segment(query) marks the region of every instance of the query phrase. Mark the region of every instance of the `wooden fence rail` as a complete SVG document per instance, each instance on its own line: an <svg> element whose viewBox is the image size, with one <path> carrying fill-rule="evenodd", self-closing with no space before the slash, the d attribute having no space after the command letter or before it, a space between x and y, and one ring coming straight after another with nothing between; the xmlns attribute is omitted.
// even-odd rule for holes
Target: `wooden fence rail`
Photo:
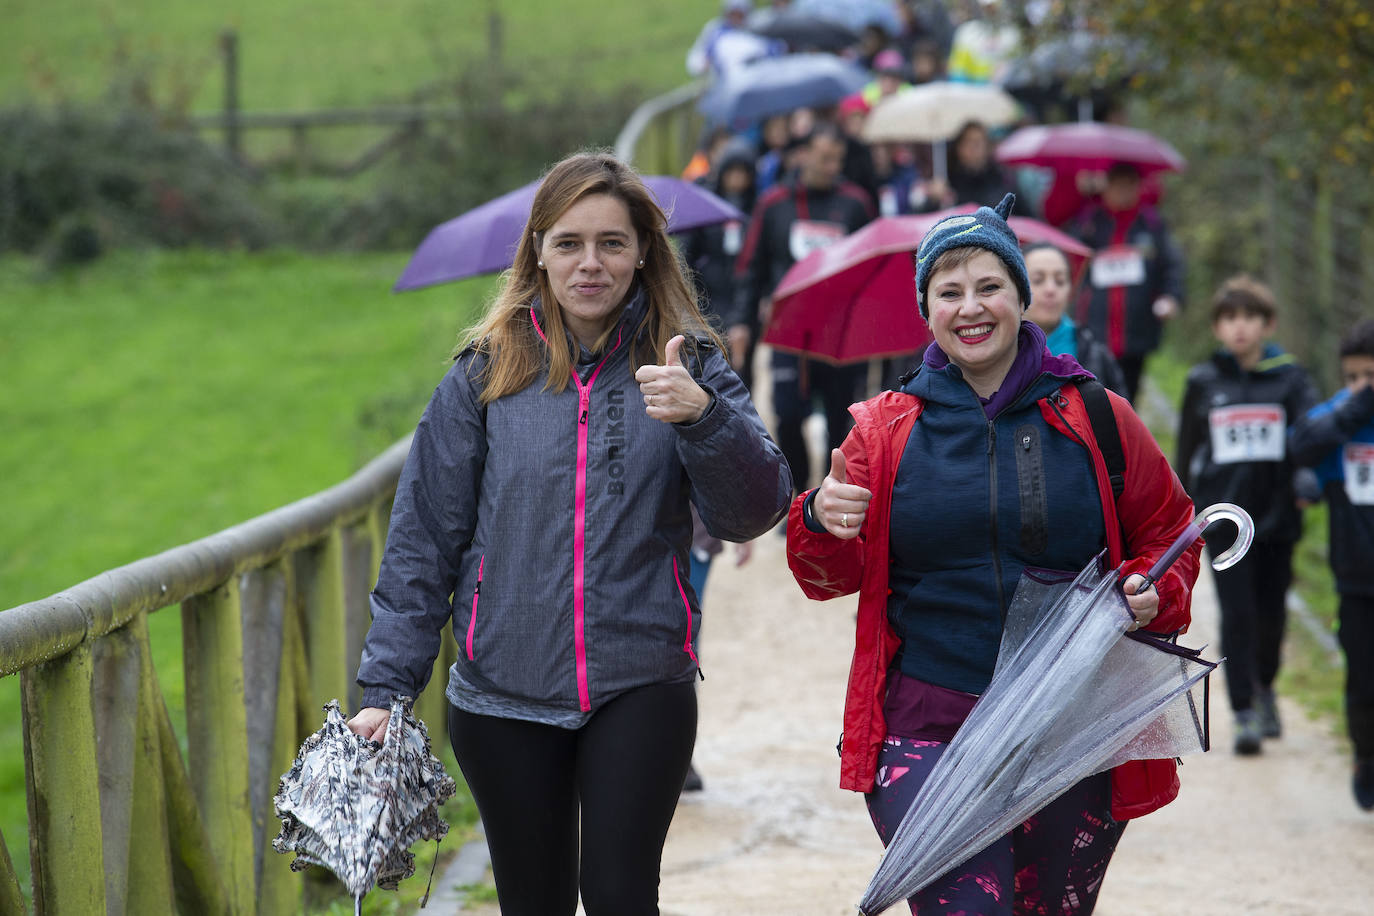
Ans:
<svg viewBox="0 0 1374 916"><path fill-rule="evenodd" d="M407 437L349 479L328 490L200 540L99 575L53 596L0 612L0 677L18 673L21 682L34 910L37 914L293 914L299 912L305 880L269 847L279 828L270 800L301 742L322 723L321 706L333 697L354 708L361 692L352 681L369 621L368 594L377 571L396 483L410 445ZM152 663L146 615L178 603L182 618L188 755L183 758ZM449 635L435 664L436 675L415 708L436 738L444 734L444 673L458 651ZM4 839L0 836L0 913L23 913L26 905Z"/></svg>

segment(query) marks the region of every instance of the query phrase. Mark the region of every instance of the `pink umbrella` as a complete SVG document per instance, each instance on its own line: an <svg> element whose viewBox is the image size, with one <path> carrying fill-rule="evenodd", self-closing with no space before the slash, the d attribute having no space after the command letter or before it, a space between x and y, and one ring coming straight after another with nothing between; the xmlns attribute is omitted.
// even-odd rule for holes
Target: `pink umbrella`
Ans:
<svg viewBox="0 0 1374 916"><path fill-rule="evenodd" d="M761 340L773 346L840 364L914 353L931 342L929 331L918 313L912 255L929 229L945 217L975 212L977 207L971 204L934 213L880 218L829 246L809 253L786 273L775 290L770 320ZM1046 224L1030 218L1013 216L1008 223L1023 244L1047 241L1064 250L1076 277L1093 252L1072 237Z"/></svg>
<svg viewBox="0 0 1374 916"><path fill-rule="evenodd" d="M1132 128L1096 122L1080 122L1047 126L1039 125L1021 128L1002 140L996 151L996 158L1005 164L1045 166L1062 171L1105 170L1118 161L1134 164L1144 174L1161 171L1184 171L1187 161L1172 145L1148 132Z"/></svg>

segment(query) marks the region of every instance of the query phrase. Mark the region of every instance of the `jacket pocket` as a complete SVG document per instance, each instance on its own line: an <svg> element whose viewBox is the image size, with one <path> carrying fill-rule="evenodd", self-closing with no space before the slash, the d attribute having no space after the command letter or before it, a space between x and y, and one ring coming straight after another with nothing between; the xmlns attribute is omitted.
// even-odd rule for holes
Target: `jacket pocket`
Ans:
<svg viewBox="0 0 1374 916"><path fill-rule="evenodd" d="M465 646L467 657L470 661L474 660L474 642L480 593L485 559L485 554L479 560L479 565L476 582L473 593L470 620L466 635Z"/></svg>
<svg viewBox="0 0 1374 916"><path fill-rule="evenodd" d="M683 605L686 621L686 632L683 649L697 666L700 672L700 666L692 644L692 613L690 603L686 595L681 580L679 564L676 556L672 558L674 582Z"/></svg>

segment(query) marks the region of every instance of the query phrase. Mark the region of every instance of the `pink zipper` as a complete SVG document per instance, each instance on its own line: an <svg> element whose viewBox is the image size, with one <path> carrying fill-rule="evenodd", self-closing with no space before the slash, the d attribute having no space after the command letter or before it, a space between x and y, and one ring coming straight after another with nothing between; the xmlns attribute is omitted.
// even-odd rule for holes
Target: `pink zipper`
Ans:
<svg viewBox="0 0 1374 916"><path fill-rule="evenodd" d="M682 585L677 557L673 556L673 569L675 582L681 596L686 614L687 626L685 642L683 649L689 656L700 672L700 665L691 643L692 625L691 607Z"/></svg>
<svg viewBox="0 0 1374 916"><path fill-rule="evenodd" d="M485 558L484 554L479 560L479 567L472 602L472 607L470 623L466 638L466 652L470 661L474 659L474 635L477 619L477 612Z"/></svg>
<svg viewBox="0 0 1374 916"><path fill-rule="evenodd" d="M615 344L593 371L584 385L574 369L570 373L579 393L577 457L575 484L574 523L574 568L573 572L574 602L574 642L580 709L585 712L591 710L584 629L585 609L584 593L585 567L586 489L589 416L591 390L604 364L622 343L623 326ZM548 343L532 307L529 313L537 333Z"/></svg>

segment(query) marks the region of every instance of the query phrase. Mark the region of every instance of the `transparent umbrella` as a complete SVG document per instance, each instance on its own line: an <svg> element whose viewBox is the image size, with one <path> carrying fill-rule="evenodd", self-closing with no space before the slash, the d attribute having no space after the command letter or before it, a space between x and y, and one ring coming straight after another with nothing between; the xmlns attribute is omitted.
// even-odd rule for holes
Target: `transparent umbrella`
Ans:
<svg viewBox="0 0 1374 916"><path fill-rule="evenodd" d="M388 890L415 871L411 845L423 839L441 840L449 826L438 814L438 807L456 792L456 784L431 752L427 729L411 713L411 698L398 696L393 700L384 741L380 744L352 733L334 699L327 704L325 726L305 740L290 770L282 778L274 803L283 828L272 846L280 853L297 853L290 867L298 871L315 864L333 870L355 899L355 913L363 897L374 884Z"/></svg>
<svg viewBox="0 0 1374 916"><path fill-rule="evenodd" d="M1128 760L1169 758L1208 750L1207 677L1218 663L1200 659L1200 653L1130 629L1133 618L1118 583L1119 570L1105 569L1100 557L1069 582L1024 575L1012 600L994 674L988 687L931 772L893 836L858 908L871 916L920 891L1040 810L1082 779ZM1253 522L1242 508L1219 503L1202 511L1146 576L1153 583L1215 520L1232 520L1240 531L1233 546L1213 560L1213 569L1225 569L1242 559L1253 537Z"/></svg>

